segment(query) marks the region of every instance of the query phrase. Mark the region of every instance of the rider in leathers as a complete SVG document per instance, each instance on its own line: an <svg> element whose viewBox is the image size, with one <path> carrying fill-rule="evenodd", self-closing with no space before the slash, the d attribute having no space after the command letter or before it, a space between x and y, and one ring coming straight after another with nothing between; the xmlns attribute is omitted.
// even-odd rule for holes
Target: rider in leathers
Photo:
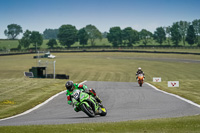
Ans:
<svg viewBox="0 0 200 133"><path fill-rule="evenodd" d="M136 73L136 79L138 79L138 75L140 74L144 74L143 75L145 79L144 73L141 68L142 67L139 67L137 72Z"/></svg>
<svg viewBox="0 0 200 133"><path fill-rule="evenodd" d="M72 105L72 99L71 95L72 95L74 89L79 89L93 96L99 104L102 108L104 106L100 103L102 102L101 100L96 94L95 90L91 88L92 89L87 89L89 88L85 85L80 84L76 83L73 83L73 81L67 81L65 85L65 86L67 90L66 94L68 102L68 104ZM75 106L74 105L74 110L77 112L79 112L81 109Z"/></svg>

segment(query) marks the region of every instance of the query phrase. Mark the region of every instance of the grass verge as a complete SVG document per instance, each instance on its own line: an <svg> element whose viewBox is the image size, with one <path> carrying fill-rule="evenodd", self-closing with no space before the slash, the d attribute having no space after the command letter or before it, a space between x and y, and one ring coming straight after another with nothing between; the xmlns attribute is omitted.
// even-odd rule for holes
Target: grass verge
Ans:
<svg viewBox="0 0 200 133"><path fill-rule="evenodd" d="M64 82L61 80L54 80L44 79L46 80L39 79L19 78L16 79L13 78L9 79L1 79L0 82L0 118L3 118L15 115L23 112L43 102L50 97L55 94L63 90L64 90Z"/></svg>
<svg viewBox="0 0 200 133"><path fill-rule="evenodd" d="M132 132L143 133L198 133L200 130L200 115L196 116L191 116L179 118L173 118L159 119L145 120L129 121L121 122L117 122L107 123L109 122L103 123L91 123L93 124L87 123L76 124L60 125L42 125L22 126L8 126L0 127L1 133L13 133L11 132L18 133L57 133L72 132L79 133L77 132L88 133L100 132L103 133L128 133Z"/></svg>

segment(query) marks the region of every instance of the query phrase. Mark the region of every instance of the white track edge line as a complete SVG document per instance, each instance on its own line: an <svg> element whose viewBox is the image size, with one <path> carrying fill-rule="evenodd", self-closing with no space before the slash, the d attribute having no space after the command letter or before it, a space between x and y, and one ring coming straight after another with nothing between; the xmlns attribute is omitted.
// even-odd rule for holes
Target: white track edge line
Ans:
<svg viewBox="0 0 200 133"><path fill-rule="evenodd" d="M194 103L194 102L184 98L175 94L169 93L165 91L161 90L157 88L151 84L149 83L145 83L154 89L161 92L175 97L184 101L197 107L200 108L200 105L196 103Z"/></svg>
<svg viewBox="0 0 200 133"><path fill-rule="evenodd" d="M46 104L50 101L52 100L59 95L64 93L67 91L65 90L63 91L58 93L54 95L42 103L34 107L33 108L26 111L20 114L5 118L1 119L0 120L1 121L2 121L14 118L27 114L37 109ZM82 84L88 81L86 80L80 83L78 84Z"/></svg>

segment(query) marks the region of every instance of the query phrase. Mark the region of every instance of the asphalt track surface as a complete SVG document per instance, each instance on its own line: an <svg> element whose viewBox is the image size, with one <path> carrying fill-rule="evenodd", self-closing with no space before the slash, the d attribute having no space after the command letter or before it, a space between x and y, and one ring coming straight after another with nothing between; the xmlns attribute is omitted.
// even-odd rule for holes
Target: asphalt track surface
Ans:
<svg viewBox="0 0 200 133"><path fill-rule="evenodd" d="M97 116L93 118L89 118L86 114L81 111L77 113L73 110L72 106L67 104L66 97L65 93L62 93L46 104L35 110L27 114L17 117L5 120L0 120L0 126L11 125L35 125L58 124L85 123L98 122L112 122L132 120L138 120L147 119L177 117L195 115L200 114L200 107L191 104L178 98L164 93L156 90L147 84L143 84L143 87L139 87L136 82L105 82L87 81L85 84L90 88L95 88L98 95L102 100L104 105L107 109L107 115L103 117L101 116Z"/></svg>

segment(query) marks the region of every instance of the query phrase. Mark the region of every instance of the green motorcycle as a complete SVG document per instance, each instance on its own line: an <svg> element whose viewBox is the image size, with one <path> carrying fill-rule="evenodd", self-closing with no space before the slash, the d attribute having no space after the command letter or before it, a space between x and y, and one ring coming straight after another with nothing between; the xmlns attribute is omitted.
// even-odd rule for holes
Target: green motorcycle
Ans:
<svg viewBox="0 0 200 133"><path fill-rule="evenodd" d="M89 94L78 89L76 89L73 91L72 98L73 105L79 108L84 112L90 117L95 117L95 115L105 116L107 113L106 109L105 107L101 107L94 97L91 95L89 95Z"/></svg>

